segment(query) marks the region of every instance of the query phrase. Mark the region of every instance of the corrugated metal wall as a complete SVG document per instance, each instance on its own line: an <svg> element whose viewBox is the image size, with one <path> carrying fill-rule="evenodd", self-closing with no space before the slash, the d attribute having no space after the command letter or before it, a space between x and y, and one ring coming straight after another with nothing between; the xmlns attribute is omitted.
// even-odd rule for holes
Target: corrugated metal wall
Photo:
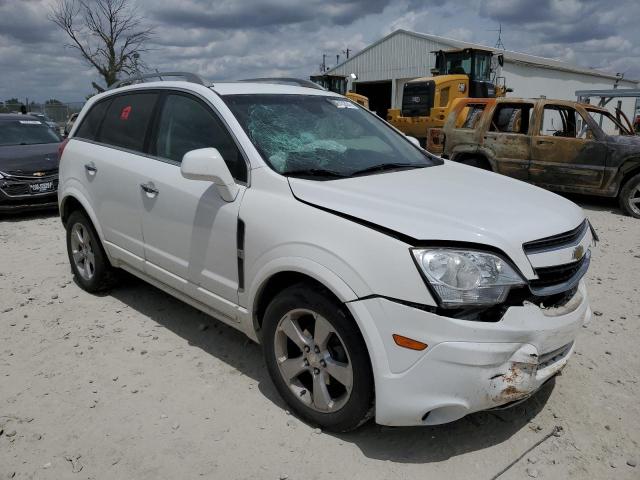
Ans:
<svg viewBox="0 0 640 480"><path fill-rule="evenodd" d="M352 73L357 73L359 81L378 81L402 78L415 78L421 76L430 75L430 70L434 67L435 57L430 51L451 48L451 45L433 42L404 34L397 34L361 53L334 69L331 73L346 76Z"/></svg>

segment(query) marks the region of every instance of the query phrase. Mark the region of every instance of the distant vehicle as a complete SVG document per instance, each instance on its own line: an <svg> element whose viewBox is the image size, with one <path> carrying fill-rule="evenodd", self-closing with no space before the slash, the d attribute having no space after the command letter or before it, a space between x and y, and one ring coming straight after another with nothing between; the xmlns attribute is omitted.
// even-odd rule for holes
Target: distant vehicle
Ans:
<svg viewBox="0 0 640 480"><path fill-rule="evenodd" d="M0 114L0 212L24 210L56 207L58 179L58 150L61 140L57 133L35 116L18 114Z"/></svg>
<svg viewBox="0 0 640 480"><path fill-rule="evenodd" d="M36 112L30 112L27 114L38 118L39 119L48 126L54 130L55 130L57 134L59 132L59 128L58 124L45 114L44 113Z"/></svg>
<svg viewBox="0 0 640 480"><path fill-rule="evenodd" d="M69 117L65 125L64 130L64 135L67 136L71 130L79 114L80 113L74 113L69 116Z"/></svg>
<svg viewBox="0 0 640 480"><path fill-rule="evenodd" d="M452 160L490 170L552 190L618 198L622 210L630 216L640 218L640 137L636 135L632 126L620 112L615 116L603 108L571 101L540 99L470 99L460 99L455 105L444 127L444 155Z"/></svg>
<svg viewBox="0 0 640 480"><path fill-rule="evenodd" d="M193 74L173 73L191 81L161 81L117 87L89 99L61 150L59 202L71 268L79 286L92 293L109 287L115 267L123 269L262 342L266 365L276 388L292 410L310 422L335 432L355 429L374 414L378 423L389 425L434 425L453 421L473 412L511 404L529 397L567 364L577 335L591 315L583 278L589 266L592 230L581 208L562 197L529 185L432 156L374 114L335 92L277 82L218 82L209 88Z"/></svg>

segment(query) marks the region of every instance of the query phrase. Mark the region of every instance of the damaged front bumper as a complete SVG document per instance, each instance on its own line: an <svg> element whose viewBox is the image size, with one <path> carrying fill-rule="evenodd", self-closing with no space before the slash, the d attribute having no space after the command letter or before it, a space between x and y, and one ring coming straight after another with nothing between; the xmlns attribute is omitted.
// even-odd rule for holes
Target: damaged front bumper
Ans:
<svg viewBox="0 0 640 480"><path fill-rule="evenodd" d="M530 303L510 308L498 322L482 322L454 319L381 298L373 298L348 304L360 323L365 322L375 325L376 337L370 335L366 338L374 364L376 396L376 422L386 425L432 425L451 422L473 412L506 406L528 398L546 382L564 368L574 349L574 342L579 329L592 318L585 287L582 281L574 296L562 307L544 309ZM426 343L429 347L421 352L400 348L391 340L394 332Z"/></svg>

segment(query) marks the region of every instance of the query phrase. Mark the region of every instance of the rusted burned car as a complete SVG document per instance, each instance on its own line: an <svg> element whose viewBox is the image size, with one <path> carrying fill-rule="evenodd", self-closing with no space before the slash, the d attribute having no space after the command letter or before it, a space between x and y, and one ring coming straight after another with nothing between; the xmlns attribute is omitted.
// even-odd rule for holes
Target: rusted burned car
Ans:
<svg viewBox="0 0 640 480"><path fill-rule="evenodd" d="M542 99L514 99L510 98L484 99L467 98L459 100L452 110L443 129L444 157L463 163L490 170L552 190L611 197L618 197L621 208L630 215L640 219L640 136L635 135L632 128L603 108L577 102Z"/></svg>

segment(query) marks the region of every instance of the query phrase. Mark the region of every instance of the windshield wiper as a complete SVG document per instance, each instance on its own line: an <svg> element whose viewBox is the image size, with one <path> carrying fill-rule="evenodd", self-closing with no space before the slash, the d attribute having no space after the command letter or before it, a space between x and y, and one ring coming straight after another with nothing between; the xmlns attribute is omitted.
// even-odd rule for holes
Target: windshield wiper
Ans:
<svg viewBox="0 0 640 480"><path fill-rule="evenodd" d="M367 175L365 174L380 172L392 170L398 170L416 168L423 168L428 165L421 165L402 163L387 163L371 166L354 172L349 176Z"/></svg>
<svg viewBox="0 0 640 480"><path fill-rule="evenodd" d="M309 176L320 177L339 178L343 178L346 176L344 174L339 172L320 168L308 168L306 169L296 169L283 172L282 175L287 176Z"/></svg>

